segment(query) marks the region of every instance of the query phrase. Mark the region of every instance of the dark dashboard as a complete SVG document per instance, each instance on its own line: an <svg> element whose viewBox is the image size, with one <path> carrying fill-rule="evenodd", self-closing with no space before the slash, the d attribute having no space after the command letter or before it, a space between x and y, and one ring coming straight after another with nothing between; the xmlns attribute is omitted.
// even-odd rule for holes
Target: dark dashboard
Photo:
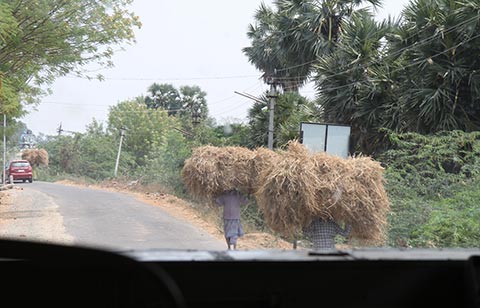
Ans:
<svg viewBox="0 0 480 308"><path fill-rule="evenodd" d="M198 251L159 250L112 252L94 249L15 241L0 241L1 261L0 266L2 303L11 303L14 307L33 306L92 307L319 307L479 307L480 291L480 249L423 250L419 249L400 250L396 249L364 249L326 252L322 253L303 250L275 251Z"/></svg>

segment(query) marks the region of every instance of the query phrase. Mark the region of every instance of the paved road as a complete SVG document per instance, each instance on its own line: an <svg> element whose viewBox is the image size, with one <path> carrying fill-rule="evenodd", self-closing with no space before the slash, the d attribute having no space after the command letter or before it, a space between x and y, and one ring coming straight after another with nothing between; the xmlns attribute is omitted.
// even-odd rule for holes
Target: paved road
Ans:
<svg viewBox="0 0 480 308"><path fill-rule="evenodd" d="M126 194L41 182L35 182L31 184L18 184L24 190L12 190L12 205L2 205L0 209L0 236L7 237L21 238L105 248L116 250L166 248L220 250L225 249L223 243L217 240L202 230L196 228L184 221L179 220L171 216L160 208L142 202Z"/></svg>

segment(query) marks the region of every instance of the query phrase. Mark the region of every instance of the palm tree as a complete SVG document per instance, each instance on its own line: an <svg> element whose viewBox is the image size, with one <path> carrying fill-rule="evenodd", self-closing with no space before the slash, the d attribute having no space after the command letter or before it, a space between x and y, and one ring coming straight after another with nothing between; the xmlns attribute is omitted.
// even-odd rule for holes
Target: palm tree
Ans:
<svg viewBox="0 0 480 308"><path fill-rule="evenodd" d="M403 78L401 95L398 99L405 110L414 116L406 119L404 130L415 131L423 133L432 133L437 131L458 129L468 131L480 129L480 60L477 56L480 52L480 5L479 1L463 0L414 0L405 9L403 13L403 22L391 40L391 53L398 58L402 58L406 64L402 71Z"/></svg>
<svg viewBox="0 0 480 308"><path fill-rule="evenodd" d="M269 81L273 80L285 90L296 90L308 80L312 72L314 63L323 56L333 51L342 33L342 23L349 18L360 4L367 2L375 6L380 5L380 0L355 0L351 1L341 0L276 0L274 10L262 4L255 16L255 24L250 26L248 37L252 40L252 45L243 49L249 60L253 64L264 73L264 78Z"/></svg>
<svg viewBox="0 0 480 308"><path fill-rule="evenodd" d="M343 25L342 39L337 43L336 52L323 57L315 66L316 72L315 80L318 99L318 103L321 107L323 120L330 123L351 124L353 144L363 152L371 153L374 149L378 140L382 135L378 133L378 129L385 126L389 119L385 114L386 108L391 104L395 97L395 85L393 81L391 68L394 64L383 62L386 51L382 40L391 28L387 22L377 23L369 12L363 11L354 13Z"/></svg>
<svg viewBox="0 0 480 308"><path fill-rule="evenodd" d="M255 15L255 24L250 24L247 35L252 42L251 46L243 48L243 51L247 56L252 64L259 70L263 72L263 78L265 82L278 85L285 91L297 91L299 86L301 86L307 79L306 73L301 68L288 70L283 70L283 68L292 66L296 64L293 58L287 54L288 50L281 45L284 34L284 30L279 23L282 18L286 18L285 16L281 16L276 12L262 3Z"/></svg>
<svg viewBox="0 0 480 308"><path fill-rule="evenodd" d="M149 94L145 98L145 103L148 108L156 109L161 108L167 110L169 115L175 115L179 112L181 108L180 95L173 85L167 84L161 84L153 83L148 89Z"/></svg>

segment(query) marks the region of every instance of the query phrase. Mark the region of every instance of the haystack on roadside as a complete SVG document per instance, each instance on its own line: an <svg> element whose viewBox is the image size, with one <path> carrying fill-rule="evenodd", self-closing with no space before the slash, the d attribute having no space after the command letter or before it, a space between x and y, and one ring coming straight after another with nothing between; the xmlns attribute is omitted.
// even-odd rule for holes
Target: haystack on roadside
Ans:
<svg viewBox="0 0 480 308"><path fill-rule="evenodd" d="M216 196L225 191L237 189L246 194L251 194L253 191L251 180L251 169L254 153L246 148L238 147L222 147L204 146L195 149L190 158L186 160L182 173L182 178L185 185L189 192L194 196L202 200L210 201Z"/></svg>
<svg viewBox="0 0 480 308"><path fill-rule="evenodd" d="M314 165L307 150L296 143L291 143L286 151L282 151L278 153L278 159L263 171L260 181L260 185L255 195L259 207L264 216L266 222L271 229L288 237L292 237L301 232L303 227L309 224L314 217L323 214L322 206L317 202L316 195L316 190L319 184L318 178L314 169Z"/></svg>
<svg viewBox="0 0 480 308"><path fill-rule="evenodd" d="M49 160L48 152L44 149L27 149L23 150L22 155L21 154L22 159L29 161L30 164L37 167L41 165L48 166Z"/></svg>

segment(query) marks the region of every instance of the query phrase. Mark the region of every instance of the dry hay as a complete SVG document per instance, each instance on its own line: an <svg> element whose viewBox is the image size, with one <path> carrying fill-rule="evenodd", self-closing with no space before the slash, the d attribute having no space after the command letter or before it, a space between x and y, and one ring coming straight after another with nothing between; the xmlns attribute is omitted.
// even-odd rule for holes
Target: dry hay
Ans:
<svg viewBox="0 0 480 308"><path fill-rule="evenodd" d="M48 152L44 149L26 149L22 151L22 156L21 154L22 159L29 161L29 163L33 166L38 166L43 165L48 166L49 160Z"/></svg>
<svg viewBox="0 0 480 308"><path fill-rule="evenodd" d="M309 224L315 216L321 215L322 211L321 205L316 201L316 190L319 184L318 178L314 168L314 164L307 150L296 143L291 143L286 151L279 151L277 160L263 171L260 181L261 184L255 194L259 208L264 215L265 221L271 229L288 237L292 237L301 232L303 227Z"/></svg>
<svg viewBox="0 0 480 308"><path fill-rule="evenodd" d="M384 242L385 229L387 224L387 214L389 210L388 198L384 188L383 169L380 164L367 157L343 159L323 153L318 153L313 157L321 184L317 193L318 202L324 205L326 210L335 222L343 222L352 226L352 232L351 236L364 244L371 244L378 245Z"/></svg>
<svg viewBox="0 0 480 308"><path fill-rule="evenodd" d="M290 143L287 150L279 152L276 161L263 172L260 180L262 184L255 195L259 206L264 215L266 223L275 231L289 237L299 233L310 223L313 218L330 218L339 223L352 224L352 237L366 244L379 244L383 242L386 223L386 215L389 209L388 199L383 184L383 169L380 164L366 157L345 159L321 152L314 155L310 154L304 146L298 143Z"/></svg>
<svg viewBox="0 0 480 308"><path fill-rule="evenodd" d="M182 170L182 178L185 185L189 192L194 196L202 200L210 200L225 191L236 189L246 194L253 193L251 177L252 160L254 156L253 152L245 148L237 147L222 147L205 146L194 149L191 158L187 159Z"/></svg>
<svg viewBox="0 0 480 308"><path fill-rule="evenodd" d="M275 152L269 149L261 147L254 150L253 155L251 167L251 179L252 191L254 192L258 190L261 184L262 174L264 172L270 168L272 164L274 164L279 160L279 155Z"/></svg>

